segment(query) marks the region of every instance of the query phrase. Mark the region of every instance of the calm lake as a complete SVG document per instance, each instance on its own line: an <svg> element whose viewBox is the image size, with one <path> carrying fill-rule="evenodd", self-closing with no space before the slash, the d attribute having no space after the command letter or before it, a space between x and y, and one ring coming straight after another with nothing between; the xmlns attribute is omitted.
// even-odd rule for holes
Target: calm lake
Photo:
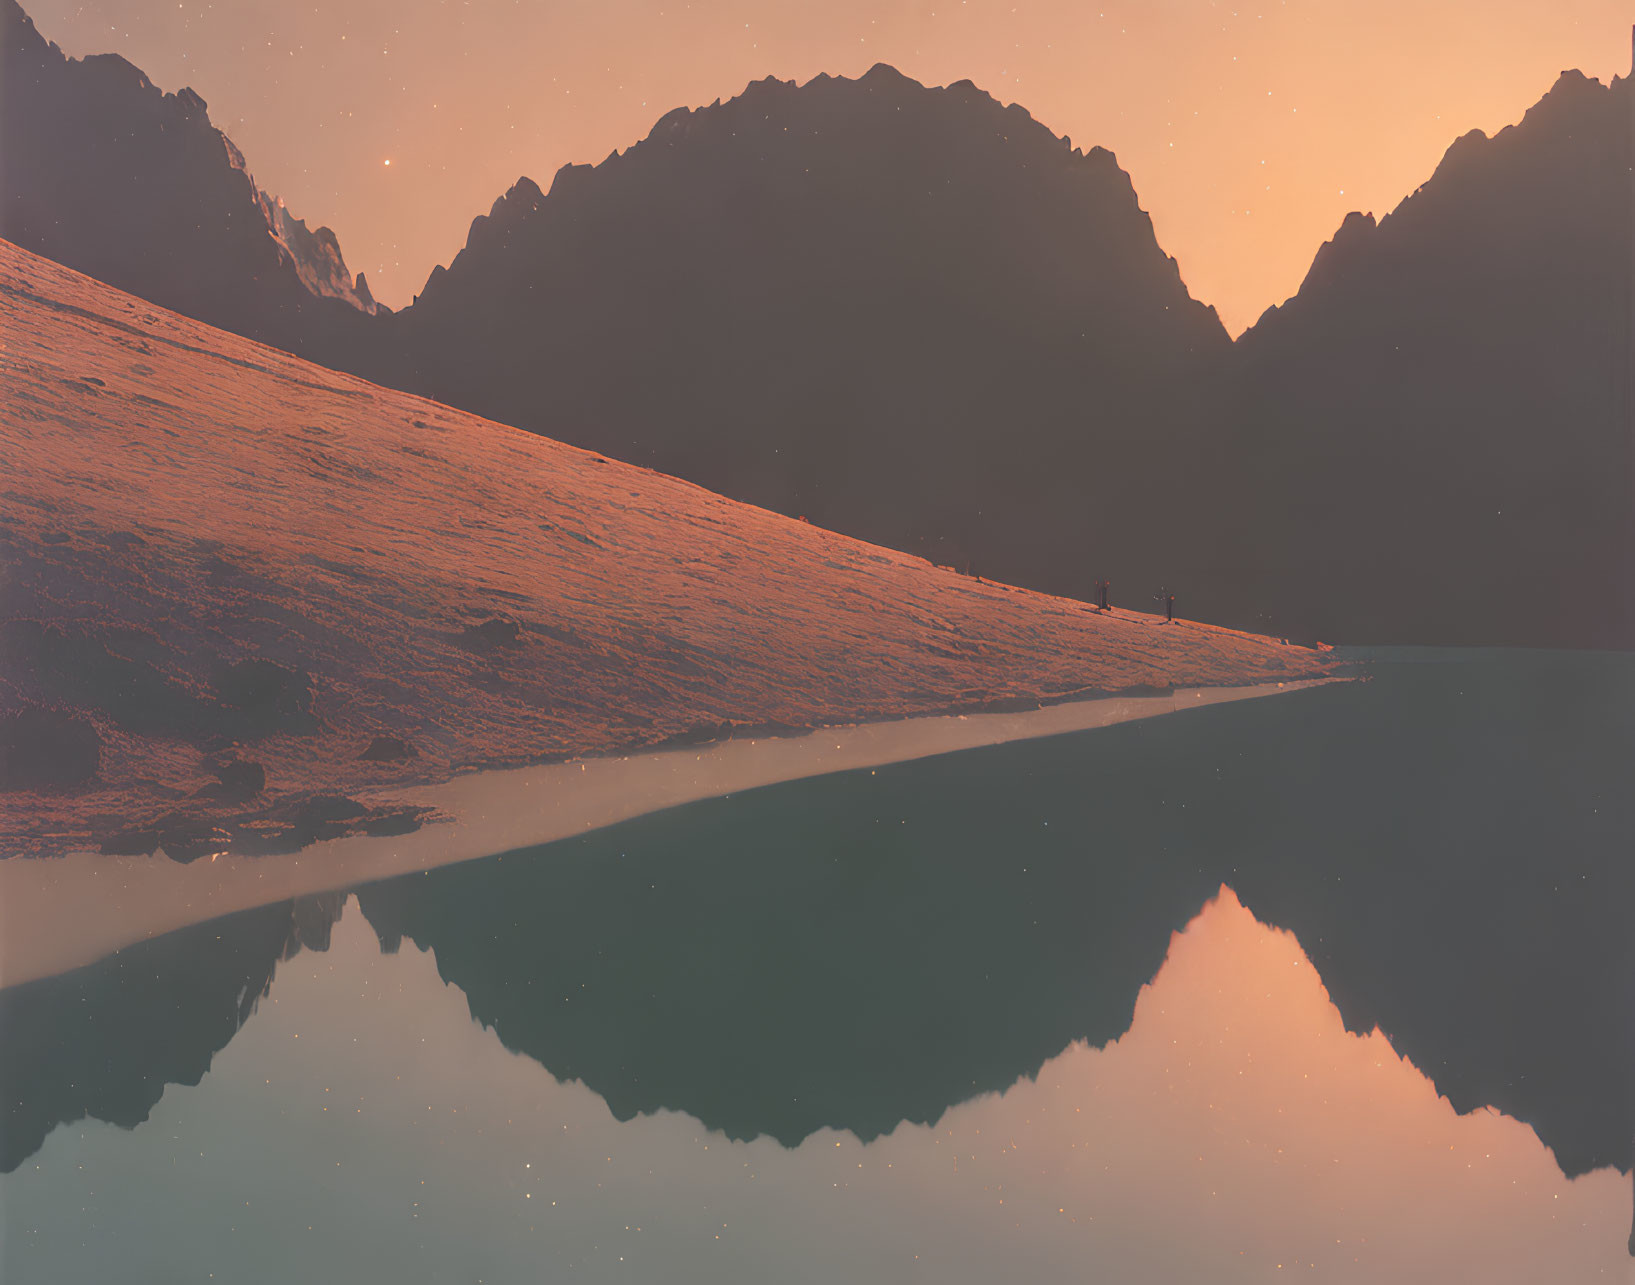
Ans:
<svg viewBox="0 0 1635 1285"><path fill-rule="evenodd" d="M1367 680L784 784L658 812L570 840L245 912L170 933L73 972L0 990L0 1279L11 1282L1016 1281L1634 1281L1630 1173L1635 1114L1635 655L1401 650L1368 654Z"/></svg>

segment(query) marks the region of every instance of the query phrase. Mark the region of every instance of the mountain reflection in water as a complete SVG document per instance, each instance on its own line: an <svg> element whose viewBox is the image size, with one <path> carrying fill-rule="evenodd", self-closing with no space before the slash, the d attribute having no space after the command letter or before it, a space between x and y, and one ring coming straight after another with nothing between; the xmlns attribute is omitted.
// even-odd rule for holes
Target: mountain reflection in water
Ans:
<svg viewBox="0 0 1635 1285"><path fill-rule="evenodd" d="M1517 1126L1487 1112L1461 1120L1379 1038L1329 1037L1316 1061L1300 1052L1333 1015L1316 981L1251 1002L1263 957L1221 953L1180 993L1153 979L1177 931L1226 883L1257 918L1294 933L1351 1031L1379 1027L1461 1112L1489 1105L1532 1125L1567 1175L1630 1162L1635 1051L1635 875L1627 859L1635 746L1635 657L1583 654L1472 653L1378 664L1374 681L781 786L645 817L573 841L361 888L361 908L388 951L411 939L503 1044L601 1096L615 1117L682 1111L730 1137L802 1144L791 1159L765 1141L745 1150L667 1115L629 1127L686 1135L700 1185L678 1155L666 1159L680 1202L719 1199L781 1226L796 1213L710 1189L704 1146L817 1189L815 1143L869 1172L876 1157L920 1176L890 1190L853 1179L824 1226L852 1234L871 1202L912 1198L914 1233L950 1252L949 1232L1009 1182L1029 1192L1013 1236L1050 1260L1049 1245L1174 1255L1173 1271L1217 1272L1289 1238L1332 1268L1440 1247L1456 1277L1479 1258L1517 1279L1572 1279L1544 1263L1601 1263L1622 1245L1628 1185L1603 1172L1574 1185L1539 1175L1546 1154ZM145 1117L165 1082L196 1083L267 984L274 962L302 944L319 950L335 901L255 910L147 943L93 967L0 993L5 1168L20 1165L52 1124L87 1113L128 1126ZM944 1198L926 1147L966 1154L942 1135L990 1113L1029 1152L1053 1155L1038 1184L994 1135L972 1144L983 1194ZM398 1003L427 1060L466 1087L433 1109L494 1114L483 1077L443 1064L473 1040ZM1174 1057L1125 1080L1097 1078L1121 1059L1158 993ZM352 1059L362 1120L403 1067L362 1038ZM522 1097L530 1121L562 1104L588 1130L599 1109L536 1078ZM1285 970L1302 962L1288 938L1256 929L1228 893L1181 942L1222 918L1282 950ZM238 1050L270 1016L264 1005L200 1089L258 1071ZM37 1164L57 1168L54 1148L113 1147L90 1127L53 1136ZM1070 1235L1033 1226L1058 1182L1060 1218L1099 1216ZM446 1185L457 1177L431 1148L397 1160ZM216 1136L237 1148L262 1144L257 1129L221 1123ZM29 1165L6 1185L8 1212L30 1203ZM345 1043L319 1005L303 1034ZM789 1226L783 1252L798 1259L814 1229ZM983 1255L969 1244L949 1260L976 1278ZM491 1121L483 1151L524 1142ZM171 1093L157 1114L187 1118L189 1095ZM1355 1080L1348 1059L1390 1071ZM132 1146L165 1149L150 1124ZM636 1167L647 1141L617 1144ZM859 1239L887 1257L907 1244ZM1025 1101L1030 1125L1005 1114Z"/></svg>
<svg viewBox="0 0 1635 1285"><path fill-rule="evenodd" d="M1523 1282L1620 1279L1625 1181L1606 1170L1569 1182L1526 1126L1491 1112L1460 1116L1379 1036L1349 1035L1290 935L1260 926L1225 892L1176 942L1123 1037L1102 1051L1075 1043L1022 1082L953 1107L933 1126L904 1125L869 1143L825 1129L789 1150L769 1138L734 1143L673 1111L619 1123L590 1088L558 1081L469 1018L465 996L439 982L434 958L412 947L383 956L354 907L339 923L330 955L304 953L281 968L269 997L196 1089L170 1090L138 1131L94 1123L57 1131L30 1164L4 1181L11 1267L19 1280L183 1280L512 1281L544 1277L699 1282L790 1280L1265 1280L1281 1266L1323 1281Z"/></svg>

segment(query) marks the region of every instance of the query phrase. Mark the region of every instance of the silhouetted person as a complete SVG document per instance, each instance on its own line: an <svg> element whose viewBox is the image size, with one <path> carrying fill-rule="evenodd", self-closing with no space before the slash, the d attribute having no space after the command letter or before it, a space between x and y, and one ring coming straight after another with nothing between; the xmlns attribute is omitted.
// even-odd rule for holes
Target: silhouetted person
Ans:
<svg viewBox="0 0 1635 1285"><path fill-rule="evenodd" d="M1156 601L1160 602L1164 607L1166 614L1166 623L1173 623L1173 608L1175 600L1175 595L1161 588L1158 594L1154 596Z"/></svg>
<svg viewBox="0 0 1635 1285"><path fill-rule="evenodd" d="M1110 610L1109 595L1111 582L1104 578L1096 581L1094 587L1098 596L1099 609L1105 612Z"/></svg>

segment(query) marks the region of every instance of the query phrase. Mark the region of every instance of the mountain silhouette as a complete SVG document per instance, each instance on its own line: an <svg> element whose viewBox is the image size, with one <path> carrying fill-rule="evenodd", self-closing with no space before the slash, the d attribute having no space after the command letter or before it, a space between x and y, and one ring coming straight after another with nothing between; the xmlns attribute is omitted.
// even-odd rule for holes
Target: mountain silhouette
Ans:
<svg viewBox="0 0 1635 1285"><path fill-rule="evenodd" d="M1603 84L1568 71L1521 122L1489 138L1477 130L1457 140L1428 181L1382 220L1354 213L1320 250L1299 293L1239 339L1216 470L1232 484L1219 494L1216 599L1208 582L1188 595L1195 609L1247 624L1255 611L1270 611L1292 631L1360 643L1393 640L1627 647L1635 644L1635 422L1632 412L1632 164L1635 160L1635 88L1627 77ZM1225 601L1226 587L1244 606L1235 613Z"/></svg>
<svg viewBox="0 0 1635 1285"><path fill-rule="evenodd" d="M465 248L388 327L391 350L408 368L367 373L451 404L698 482L716 491L983 575L1060 592L1083 591L1088 557L1101 556L1140 584L1159 574L1169 554L1151 516L1189 457L1203 377L1230 349L1214 311L1192 300L1112 154L1077 151L1016 106L1005 107L967 82L932 90L880 64L860 78L756 82L730 102L665 115L645 140L595 166L566 166L546 191L524 178L474 222Z"/></svg>
<svg viewBox="0 0 1635 1285"><path fill-rule="evenodd" d="M377 307L366 286L353 281L330 229L313 232L257 187L238 148L210 122L204 101L189 88L165 95L127 60L111 53L70 60L44 39L15 0L0 2L0 237L173 310L291 351L346 348L339 335L365 325Z"/></svg>
<svg viewBox="0 0 1635 1285"><path fill-rule="evenodd" d="M1357 213L1321 248L1299 293L1229 347L1212 312L1190 298L1110 153L1078 154L1044 127L968 85L930 90L881 65L859 80L759 81L730 103L667 115L644 142L593 167L566 167L546 194L524 179L475 222L466 248L392 324L388 348L411 367L374 373L436 398L680 475L737 497L1002 579L1083 598L1097 569L1142 601L1157 582L1180 587L1187 614L1302 639L1611 647L1635 645L1635 435L1631 429L1631 82L1566 74L1516 127L1460 138L1428 181L1382 221Z"/></svg>

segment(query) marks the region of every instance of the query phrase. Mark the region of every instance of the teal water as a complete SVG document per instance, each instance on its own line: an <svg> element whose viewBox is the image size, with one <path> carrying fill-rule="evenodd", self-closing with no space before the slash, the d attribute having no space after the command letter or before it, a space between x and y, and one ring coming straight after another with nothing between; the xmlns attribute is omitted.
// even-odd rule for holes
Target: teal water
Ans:
<svg viewBox="0 0 1635 1285"><path fill-rule="evenodd" d="M1635 657L1618 653L1374 652L1367 681L767 788L654 814L573 840L201 924L64 976L0 992L5 1280L446 1280L1266 1279L1302 1256L1309 1279L1627 1279L1630 1147L1635 1128ZM1419 1189L1435 1150L1485 1147L1486 1161ZM1262 985L1263 962L1303 967L1307 991ZM1366 1054L1391 1091L1350 1065ZM1275 1158L1307 1148L1298 1174Z"/></svg>

